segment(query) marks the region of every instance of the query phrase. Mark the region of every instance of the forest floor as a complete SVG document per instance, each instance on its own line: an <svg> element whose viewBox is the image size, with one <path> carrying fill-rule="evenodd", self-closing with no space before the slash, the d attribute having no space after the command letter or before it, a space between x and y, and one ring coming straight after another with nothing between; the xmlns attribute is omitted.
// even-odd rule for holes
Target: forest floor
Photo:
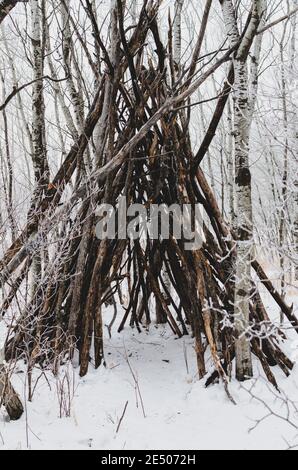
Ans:
<svg viewBox="0 0 298 470"><path fill-rule="evenodd" d="M114 326L111 340L106 331L105 344L106 367L95 370L91 367L87 377L80 378L77 370L69 366L62 369L59 378L55 378L50 372L44 375L35 370L34 379L35 390L32 403L27 402L24 416L18 422L8 422L4 408L0 412L0 450L9 449L171 449L285 449L298 445L298 414L294 409L295 401L298 408L298 364L287 379L277 367L272 368L281 390L280 396L265 380L259 365L255 364L255 372L257 379L240 384L234 380L229 384L230 391L237 404L233 404L229 401L221 384L215 384L206 389L204 385L205 380L198 380L192 337L176 339L168 327L151 325L149 332L145 329L140 333L127 327L120 335ZM13 378L13 384L23 398L28 391L24 364L18 363ZM290 339L282 346L292 359L298 360L298 338L292 331ZM272 416L262 419L269 413L264 403L275 413L282 417ZM112 312L108 308L105 319L109 323ZM271 305L272 315L278 317L278 311ZM120 420L127 402L127 406L122 421ZM255 399L248 391L251 387ZM211 359L207 366L212 370ZM292 424L284 419L287 415ZM264 300L270 302L266 294ZM70 417L65 416L69 411Z"/></svg>

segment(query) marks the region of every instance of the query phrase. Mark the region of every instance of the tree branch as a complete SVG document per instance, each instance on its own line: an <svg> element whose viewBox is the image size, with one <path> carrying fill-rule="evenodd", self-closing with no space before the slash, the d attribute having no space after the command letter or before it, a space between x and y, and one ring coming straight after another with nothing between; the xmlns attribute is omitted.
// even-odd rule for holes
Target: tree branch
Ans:
<svg viewBox="0 0 298 470"><path fill-rule="evenodd" d="M44 76L39 78L31 81L25 84L24 84L18 88L14 87L12 92L7 96L4 102L0 107L0 111L3 111L8 104L19 92L38 81L47 79L49 80L57 83L65 80L69 77L65 77L61 79L55 79L47 75Z"/></svg>
<svg viewBox="0 0 298 470"><path fill-rule="evenodd" d="M257 32L258 35L263 33L274 26L275 26L281 22L289 18L298 12L298 6L291 11L287 14L272 22L262 28L260 28Z"/></svg>

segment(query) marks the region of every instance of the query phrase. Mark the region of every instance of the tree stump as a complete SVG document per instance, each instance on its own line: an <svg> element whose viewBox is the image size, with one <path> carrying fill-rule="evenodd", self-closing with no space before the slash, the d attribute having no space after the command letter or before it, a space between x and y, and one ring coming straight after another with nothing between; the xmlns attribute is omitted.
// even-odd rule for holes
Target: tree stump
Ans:
<svg viewBox="0 0 298 470"><path fill-rule="evenodd" d="M18 395L11 384L6 370L3 364L0 368L0 404L3 404L11 420L18 420L22 416L24 409L21 401Z"/></svg>

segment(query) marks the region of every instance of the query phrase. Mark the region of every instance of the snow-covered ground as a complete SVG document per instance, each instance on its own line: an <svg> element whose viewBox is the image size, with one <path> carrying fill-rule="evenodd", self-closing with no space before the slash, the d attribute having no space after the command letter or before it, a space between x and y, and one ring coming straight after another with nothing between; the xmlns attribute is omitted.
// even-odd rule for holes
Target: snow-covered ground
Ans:
<svg viewBox="0 0 298 470"><path fill-rule="evenodd" d="M297 435L298 429L282 419L273 416L261 421L255 429L250 431L268 412L264 405L245 391L254 385L253 394L266 402L273 411L285 417L287 413L287 407L264 379L259 365L255 364L257 379L241 385L234 380L230 385L231 393L237 403L236 407L229 401L221 384L216 384L206 389L203 382L197 379L192 338L175 339L167 327L157 327L152 325L149 331L138 332L128 327L120 334L113 330L112 339L105 338L106 367L90 371L86 377L80 378L77 371L69 367L61 371L59 380L49 373L38 380L32 403L26 403L26 412L18 422L8 422L4 409L0 415L0 449L181 449L285 449L298 443ZM287 379L276 366L274 371L280 387L291 400L298 402L298 365ZM24 367L19 363L13 378L14 385L23 398L26 389ZM60 417L59 398L64 387L66 401L71 398L70 417ZM297 357L298 343L294 336L284 347L293 358ZM298 427L298 416L289 402L289 419ZM128 402L124 416L117 430L126 402ZM70 384L69 393L66 378L62 387L65 372ZM67 404L63 407L63 415L70 408ZM35 381L41 373L35 372ZM185 355L188 363L187 371Z"/></svg>

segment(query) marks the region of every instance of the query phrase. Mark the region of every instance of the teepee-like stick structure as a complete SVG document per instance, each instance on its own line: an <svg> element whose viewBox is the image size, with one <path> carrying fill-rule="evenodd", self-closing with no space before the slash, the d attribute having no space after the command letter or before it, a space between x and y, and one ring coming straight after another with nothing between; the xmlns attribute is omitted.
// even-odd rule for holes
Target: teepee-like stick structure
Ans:
<svg viewBox="0 0 298 470"><path fill-rule="evenodd" d="M5 347L6 361L24 357L31 367L38 363L57 371L60 363L72 357L76 349L79 353L80 375L86 375L91 359L98 368L104 359L102 310L106 302L118 295L125 311L119 331L127 324L138 329L142 323L150 324L153 312L149 307L149 299L155 298L157 322L167 322L178 337L191 333L194 338L199 377L206 375L205 352L210 351L215 369L207 384L220 376L228 393L228 383L235 354L235 265L237 236L224 220L213 193L200 165L211 143L222 116L234 79L234 72L231 58L241 43L241 39L228 50L216 52L200 70L196 71L211 2L207 2L200 33L188 70L178 71L173 54L171 22L167 48L163 44L156 19L160 1L145 1L134 28L126 28L122 1L117 1L112 12L110 49L103 44L90 1L85 4L105 69L97 84L97 89L82 131L66 156L60 169L47 187L43 186L40 205L28 216L27 225L0 261L1 283L11 286L1 308L1 316L5 315L28 276L33 256L45 250L49 253L33 295L13 323ZM141 240L122 239L118 236L121 227L117 226L115 239L99 240L96 234L96 208L103 203L113 205L119 212L119 200L125 197L128 204L141 204L148 208L152 204L200 205L204 213L203 244L200 249L186 250L184 240L177 240L171 232L169 238L152 240L149 236ZM269 381L277 388L277 383L271 368L277 364L287 376L294 365L281 350L280 341L285 335L272 325L261 299L256 282L251 282L250 303L250 326L246 335L252 351L260 362ZM228 64L229 72L199 151L194 155L190 133L191 96L222 64ZM251 264L259 279L263 283L293 327L298 331L298 322L291 309L275 289L257 260L253 259ZM84 167L86 150L95 155L92 169ZM128 292L128 303L121 300L124 287ZM69 183L79 174L70 192ZM164 281L164 271L168 279Z"/></svg>

